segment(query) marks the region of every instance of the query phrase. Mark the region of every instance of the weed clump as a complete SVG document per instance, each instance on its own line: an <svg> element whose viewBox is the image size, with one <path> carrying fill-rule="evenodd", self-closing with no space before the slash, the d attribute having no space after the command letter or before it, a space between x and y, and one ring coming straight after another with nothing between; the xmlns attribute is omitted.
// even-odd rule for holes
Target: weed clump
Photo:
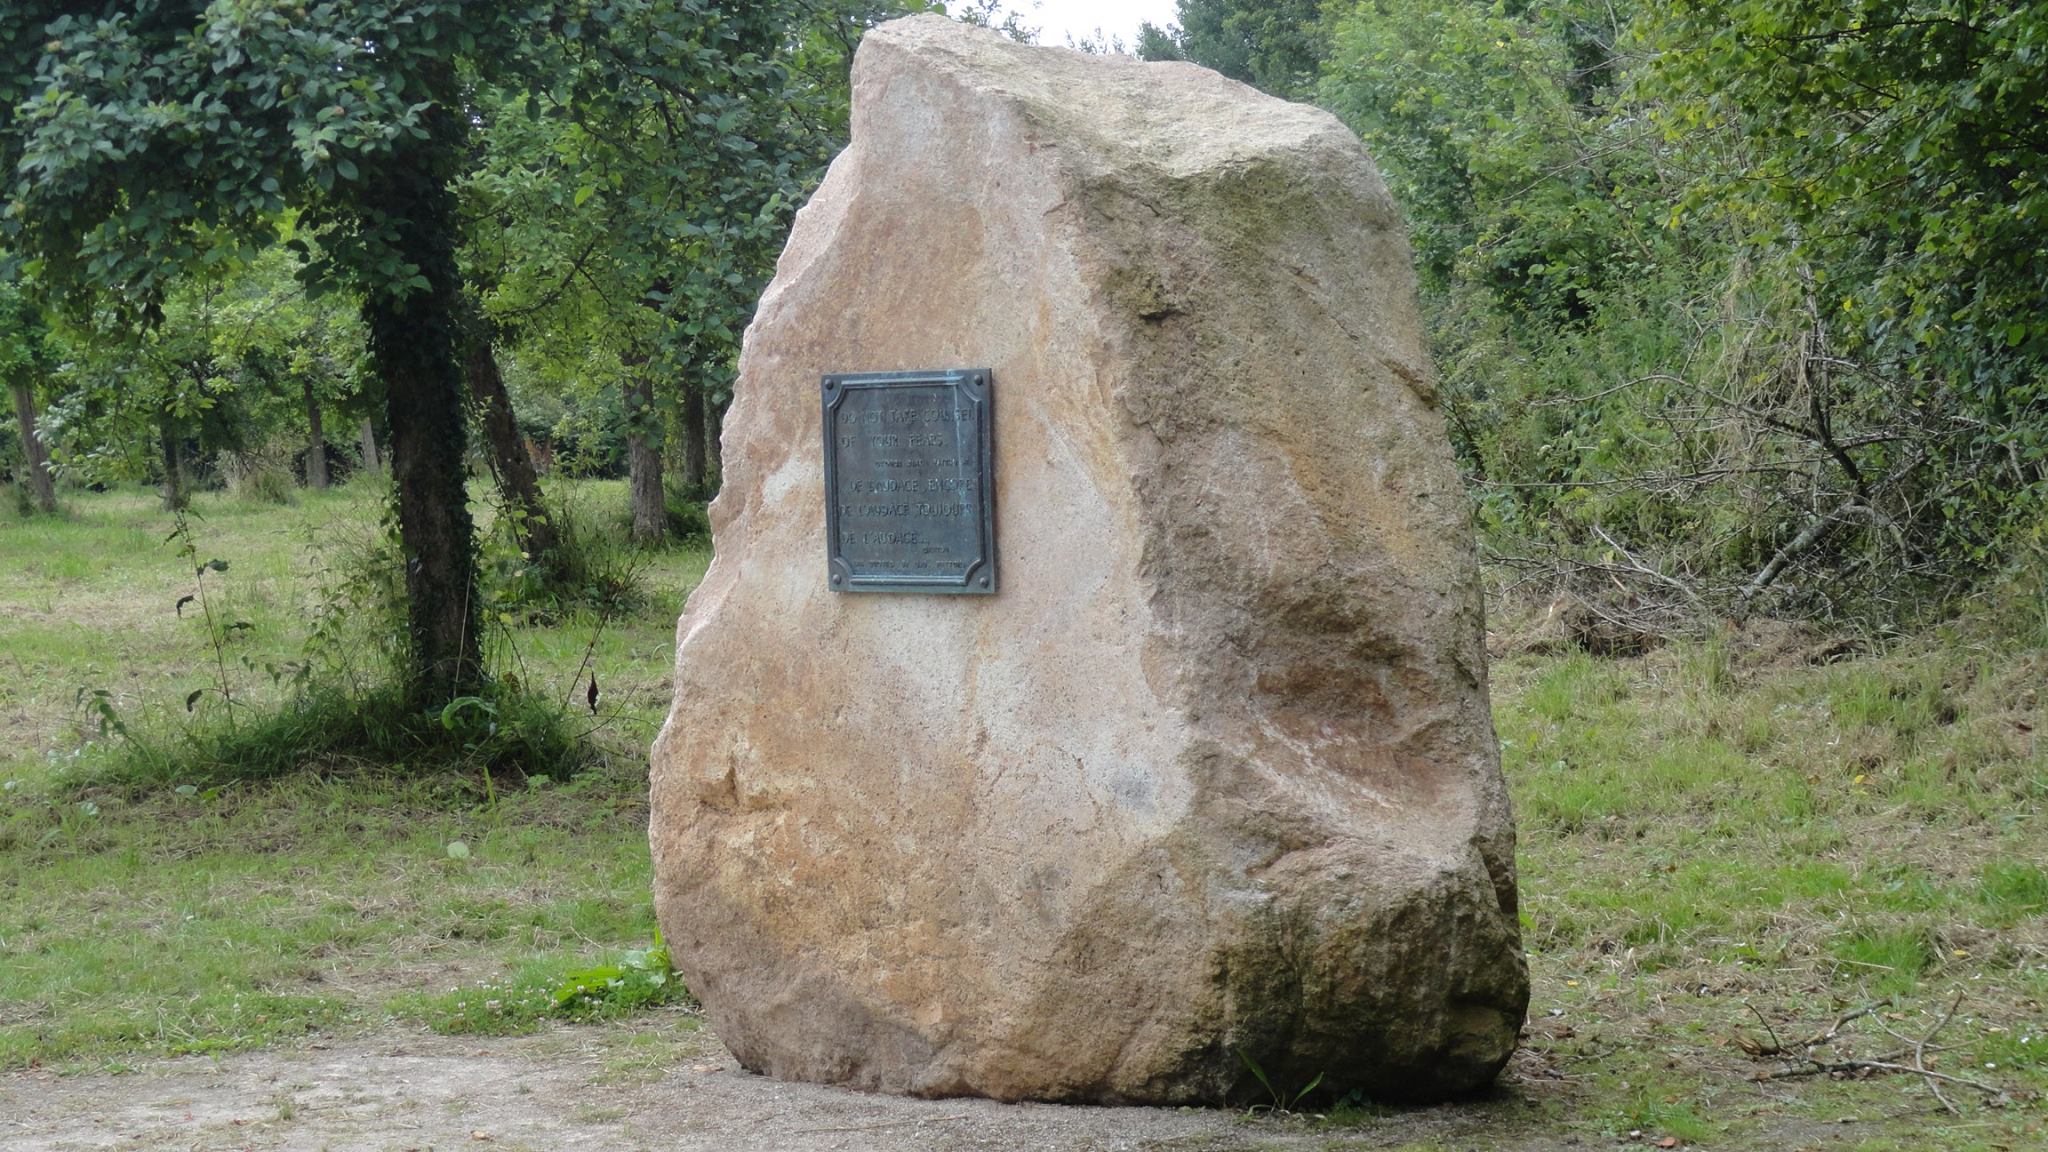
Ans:
<svg viewBox="0 0 2048 1152"><path fill-rule="evenodd" d="M600 1022L618 1019L636 1012L665 1007L693 1008L696 1002L672 967L670 956L657 929L652 947L627 951L603 964L565 968L558 962L532 965L505 981L479 984L438 994L413 995L394 1005L399 1014L420 1019L433 1031L446 1035L512 1035L535 1031L552 1021Z"/></svg>
<svg viewBox="0 0 2048 1152"><path fill-rule="evenodd" d="M457 698L441 709L424 711L411 707L395 681L361 692L334 685L311 685L276 707L217 708L157 735L133 732L124 725L110 733L119 738L101 745L87 776L91 783L132 789L273 780L302 771L330 774L352 771L480 772L493 776L571 778L590 764L595 755L585 732L562 702L542 699L521 688L494 684L479 694Z"/></svg>
<svg viewBox="0 0 2048 1152"><path fill-rule="evenodd" d="M514 531L495 532L488 538L481 568L487 609L530 623L551 623L582 611L614 616L642 609L648 600L642 560L600 520L565 498L547 513L555 528L556 545L544 556L531 556L521 550Z"/></svg>
<svg viewBox="0 0 2048 1152"><path fill-rule="evenodd" d="M679 544L695 544L709 541L711 533L707 501L684 492L671 489L665 495L665 510L667 534L669 539Z"/></svg>
<svg viewBox="0 0 2048 1152"><path fill-rule="evenodd" d="M222 451L216 468L227 492L239 500L258 505L289 505L297 502L297 483L287 459L278 449L268 447L244 452Z"/></svg>
<svg viewBox="0 0 2048 1152"><path fill-rule="evenodd" d="M509 626L553 604L540 595L527 607L518 571L488 587L485 618L506 624L491 647L501 671L472 693L423 709L406 689L403 641L405 588L401 560L387 525L330 526L327 563L300 660L260 662L246 653L243 640L254 625L238 617L235 599L223 585L229 562L203 557L188 519L181 514L169 539L192 573L191 593L178 597L172 611L205 629L202 665L210 682L186 695L184 713L140 728L127 723L107 690L80 690L77 704L100 736L82 752L83 783L136 789L262 781L307 771L330 774L347 771L478 772L491 776L571 778L595 759L594 726L567 697L551 700L519 674ZM594 548L574 552L597 566L586 573L586 591L600 604L597 631L635 597L635 575Z"/></svg>

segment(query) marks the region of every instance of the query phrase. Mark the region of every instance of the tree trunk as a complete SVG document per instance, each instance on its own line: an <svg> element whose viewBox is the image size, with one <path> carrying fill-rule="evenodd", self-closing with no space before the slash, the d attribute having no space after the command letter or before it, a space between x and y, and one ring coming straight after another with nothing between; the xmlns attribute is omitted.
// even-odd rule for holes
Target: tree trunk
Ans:
<svg viewBox="0 0 2048 1152"><path fill-rule="evenodd" d="M367 217L386 221L398 257L416 267L428 286L399 298L387 289L369 292L364 307L372 359L385 387L401 549L408 597L409 697L415 707L433 710L475 690L484 680L479 643L473 522L467 507L465 477L465 407L459 339L460 283L455 257L458 220L448 183L458 156L460 125L447 98L427 105L425 140L401 136L387 159L365 175L361 205ZM442 84L428 83L423 100L453 91L453 77L441 77Z"/></svg>
<svg viewBox="0 0 2048 1152"><path fill-rule="evenodd" d="M377 422L366 416L362 420L362 426L356 429L356 444L362 455L362 471L383 471L383 455L377 451Z"/></svg>
<svg viewBox="0 0 2048 1152"><path fill-rule="evenodd" d="M49 466L46 448L36 428L33 390L25 380L12 383L13 400L18 423L28 481L37 509L46 514L54 514L57 510L53 475Z"/></svg>
<svg viewBox="0 0 2048 1152"><path fill-rule="evenodd" d="M471 398L479 409L490 452L491 467L522 552L530 559L547 567L557 551L560 536L545 506L534 465L521 439L491 339L472 309L463 365Z"/></svg>
<svg viewBox="0 0 2048 1152"><path fill-rule="evenodd" d="M659 543L666 535L666 511L663 491L661 437L657 414L653 408L653 385L642 359L628 364L628 375L622 386L626 414L632 539L641 544Z"/></svg>
<svg viewBox="0 0 2048 1152"><path fill-rule="evenodd" d="M182 466L182 451L174 425L168 413L162 413L158 420L159 445L164 473L162 489L162 508L167 511L180 511L186 508L188 499Z"/></svg>
<svg viewBox="0 0 2048 1152"><path fill-rule="evenodd" d="M704 499L707 495L707 418L705 398L701 386L688 382L684 389L683 419L685 484L691 499Z"/></svg>
<svg viewBox="0 0 2048 1152"><path fill-rule="evenodd" d="M328 488L330 481L321 407L312 383L309 379L303 382L304 398L307 410L309 431L305 473L307 486L312 489L323 490Z"/></svg>
<svg viewBox="0 0 2048 1152"><path fill-rule="evenodd" d="M709 423L707 448L712 468L722 485L722 434L723 422L730 403L729 398L726 403L712 405Z"/></svg>
<svg viewBox="0 0 2048 1152"><path fill-rule="evenodd" d="M368 415L356 427L356 455L362 456L362 471L383 471L383 461L377 458L377 424L373 424Z"/></svg>

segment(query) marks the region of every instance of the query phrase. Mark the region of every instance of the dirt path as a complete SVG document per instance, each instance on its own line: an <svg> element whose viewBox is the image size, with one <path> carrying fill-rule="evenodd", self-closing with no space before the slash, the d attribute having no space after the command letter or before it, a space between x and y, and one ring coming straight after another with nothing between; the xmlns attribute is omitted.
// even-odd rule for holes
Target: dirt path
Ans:
<svg viewBox="0 0 2048 1152"><path fill-rule="evenodd" d="M1006 1105L980 1100L916 1101L768 1080L742 1072L707 1033L675 1035L674 1030L563 1029L538 1036L509 1039L452 1038L394 1032L315 1047L152 1062L126 1074L63 1076L35 1071L0 1075L0 1147L12 1152L170 1150L296 1152L603 1149L684 1152L961 1152L976 1150L1068 1152L1245 1152L1393 1146L1449 1136L1483 1117L1451 1110L1427 1110L1389 1119L1376 1130L1335 1133L1215 1111Z"/></svg>

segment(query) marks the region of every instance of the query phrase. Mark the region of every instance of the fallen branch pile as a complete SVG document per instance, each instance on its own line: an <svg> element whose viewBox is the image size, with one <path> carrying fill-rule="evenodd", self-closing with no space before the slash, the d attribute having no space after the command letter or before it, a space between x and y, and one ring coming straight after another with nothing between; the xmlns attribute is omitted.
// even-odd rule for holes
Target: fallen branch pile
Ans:
<svg viewBox="0 0 2048 1152"><path fill-rule="evenodd" d="M1927 1054L1943 1050L1936 1040L1953 1019L1963 999L1960 993L1924 1036L1908 1037L1886 1024L1880 1010L1892 1005L1888 998L1844 1014L1823 1031L1788 1045L1782 1042L1768 1020L1752 1005L1747 1005L1770 1037L1766 1043L1737 1033L1733 1043L1754 1059L1780 1059L1784 1062L1777 1068L1759 1072L1750 1079L1761 1082L1825 1075L1851 1076L1902 1073L1921 1077L1940 1104L1952 1114L1961 1112L1941 1088L1945 1084L1973 1089L1995 1102L2005 1099L2004 1088L1927 1068ZM1904 1047L1867 1059L1832 1051L1844 1037L1844 1031L1850 1024L1867 1018Z"/></svg>

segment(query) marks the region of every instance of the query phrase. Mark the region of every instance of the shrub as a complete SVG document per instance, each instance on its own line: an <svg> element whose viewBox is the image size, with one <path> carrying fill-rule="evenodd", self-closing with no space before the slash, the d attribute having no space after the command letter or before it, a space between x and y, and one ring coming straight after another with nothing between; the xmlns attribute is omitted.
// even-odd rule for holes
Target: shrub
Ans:
<svg viewBox="0 0 2048 1152"><path fill-rule="evenodd" d="M707 500L694 498L684 492L671 488L665 492L665 510L667 534L670 541L679 544L695 544L709 542L711 535Z"/></svg>
<svg viewBox="0 0 2048 1152"><path fill-rule="evenodd" d="M296 484L289 453L281 453L269 447L242 452L224 451L219 454L216 468L229 494L239 499L256 503L283 505L293 503L296 498Z"/></svg>
<svg viewBox="0 0 2048 1152"><path fill-rule="evenodd" d="M485 611L537 621L553 620L579 609L607 615L630 612L646 602L642 562L623 538L623 531L565 497L556 499L549 513L557 529L557 547L545 557L530 557L521 552L509 529L492 533L486 542L483 567Z"/></svg>

